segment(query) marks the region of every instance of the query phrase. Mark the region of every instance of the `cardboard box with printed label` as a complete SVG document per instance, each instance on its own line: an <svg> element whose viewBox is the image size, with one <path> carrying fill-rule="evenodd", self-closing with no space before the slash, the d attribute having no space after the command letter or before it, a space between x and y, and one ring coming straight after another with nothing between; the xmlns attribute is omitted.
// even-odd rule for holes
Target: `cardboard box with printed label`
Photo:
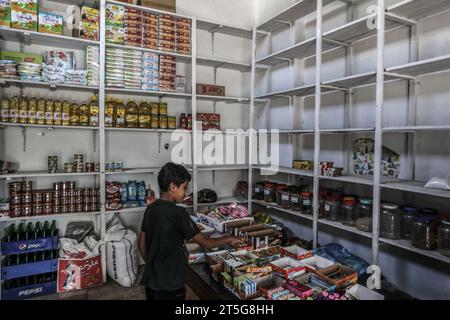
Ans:
<svg viewBox="0 0 450 320"><path fill-rule="evenodd" d="M142 6L159 10L172 12L176 12L176 0L141 0L141 2Z"/></svg>
<svg viewBox="0 0 450 320"><path fill-rule="evenodd" d="M10 0L0 0L0 26L9 28L11 25L11 5Z"/></svg>

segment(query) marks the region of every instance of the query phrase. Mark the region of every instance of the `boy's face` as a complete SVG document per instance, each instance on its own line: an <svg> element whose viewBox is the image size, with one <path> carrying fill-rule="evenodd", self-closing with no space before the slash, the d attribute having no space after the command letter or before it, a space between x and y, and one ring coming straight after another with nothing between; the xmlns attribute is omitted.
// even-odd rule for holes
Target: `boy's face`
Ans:
<svg viewBox="0 0 450 320"><path fill-rule="evenodd" d="M169 192L176 203L181 203L184 199L186 195L188 190L189 182L186 181L179 186L176 186L176 185L172 183L169 188Z"/></svg>

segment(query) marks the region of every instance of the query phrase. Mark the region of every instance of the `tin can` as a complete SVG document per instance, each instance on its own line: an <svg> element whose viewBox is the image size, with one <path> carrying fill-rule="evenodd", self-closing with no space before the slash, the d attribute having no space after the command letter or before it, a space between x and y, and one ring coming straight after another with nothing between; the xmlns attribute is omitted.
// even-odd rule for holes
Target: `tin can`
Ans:
<svg viewBox="0 0 450 320"><path fill-rule="evenodd" d="M123 162L115 162L114 165L114 171L119 172L123 170Z"/></svg>
<svg viewBox="0 0 450 320"><path fill-rule="evenodd" d="M59 198L53 198L53 205L55 206L59 206L63 204L63 199Z"/></svg>
<svg viewBox="0 0 450 320"><path fill-rule="evenodd" d="M105 172L114 172L114 162L106 162L105 165Z"/></svg>
<svg viewBox="0 0 450 320"><path fill-rule="evenodd" d="M36 205L41 205L43 201L43 193L41 192L34 192L33 195L33 203Z"/></svg>
<svg viewBox="0 0 450 320"><path fill-rule="evenodd" d="M82 197L82 189L74 189L73 192L73 196L76 197Z"/></svg>
<svg viewBox="0 0 450 320"><path fill-rule="evenodd" d="M62 213L62 206L54 206L53 209L53 214L58 214Z"/></svg>
<svg viewBox="0 0 450 320"><path fill-rule="evenodd" d="M34 205L33 208L33 215L35 216L39 216L43 214L43 206L41 205Z"/></svg>
<svg viewBox="0 0 450 320"><path fill-rule="evenodd" d="M60 204L63 205L69 205L70 203L70 198L68 197L63 197L62 199L61 197Z"/></svg>
<svg viewBox="0 0 450 320"><path fill-rule="evenodd" d="M22 202L24 205L28 205L32 204L33 200L33 194L31 192L27 192L22 195Z"/></svg>
<svg viewBox="0 0 450 320"><path fill-rule="evenodd" d="M90 197L91 199L90 198L90 203L94 204L98 202L98 198L96 195Z"/></svg>
<svg viewBox="0 0 450 320"><path fill-rule="evenodd" d="M43 197L43 202L46 204L51 204L53 199L53 192L44 192Z"/></svg>
<svg viewBox="0 0 450 320"><path fill-rule="evenodd" d="M22 216L29 217L27 216L32 216L33 214L33 206L30 204L28 205L23 206L22 211Z"/></svg>
<svg viewBox="0 0 450 320"><path fill-rule="evenodd" d="M166 103L159 103L159 115L167 116L168 110L168 104Z"/></svg>
<svg viewBox="0 0 450 320"><path fill-rule="evenodd" d="M58 191L62 190L62 183L60 182L57 182L53 183L53 189L54 191Z"/></svg>
<svg viewBox="0 0 450 320"><path fill-rule="evenodd" d="M150 103L150 108L152 117L154 115L158 116L159 114L159 103Z"/></svg>
<svg viewBox="0 0 450 320"><path fill-rule="evenodd" d="M152 114L151 119L150 125L151 129L158 129L159 127L159 116L155 115L153 115Z"/></svg>
<svg viewBox="0 0 450 320"><path fill-rule="evenodd" d="M75 208L76 212L84 212L84 208L83 204L76 204Z"/></svg>
<svg viewBox="0 0 450 320"><path fill-rule="evenodd" d="M48 156L48 173L56 173L58 169L58 157L56 156Z"/></svg>
<svg viewBox="0 0 450 320"><path fill-rule="evenodd" d="M20 217L22 214L22 206L18 205L12 205L10 208L10 216L14 218L15 217Z"/></svg>
<svg viewBox="0 0 450 320"><path fill-rule="evenodd" d="M11 182L13 183L9 183L9 188L10 194L14 192L22 192L23 188L23 183L21 182Z"/></svg>
<svg viewBox="0 0 450 320"><path fill-rule="evenodd" d="M73 160L74 158L74 163L82 163L84 161L84 157L83 154L74 154Z"/></svg>
<svg viewBox="0 0 450 320"><path fill-rule="evenodd" d="M86 172L95 172L95 163L86 163Z"/></svg>
<svg viewBox="0 0 450 320"><path fill-rule="evenodd" d="M20 194L16 194L18 195L10 196L10 204L13 206L21 205L22 201L22 195Z"/></svg>
<svg viewBox="0 0 450 320"><path fill-rule="evenodd" d="M31 181L25 181L23 184L23 191L26 192L32 192L33 186L33 182Z"/></svg>
<svg viewBox="0 0 450 320"><path fill-rule="evenodd" d="M98 162L96 163L95 164L95 172L100 172L100 163Z"/></svg>
<svg viewBox="0 0 450 320"><path fill-rule="evenodd" d="M73 163L65 163L64 166L64 172L67 173L72 173L73 171Z"/></svg>
<svg viewBox="0 0 450 320"><path fill-rule="evenodd" d="M69 199L69 205L75 205L76 203L76 198L75 197L71 197L67 199Z"/></svg>
<svg viewBox="0 0 450 320"><path fill-rule="evenodd" d="M162 129L167 129L168 127L168 117L164 115L160 115L159 120L159 128Z"/></svg>
<svg viewBox="0 0 450 320"><path fill-rule="evenodd" d="M43 214L45 215L49 215L53 214L53 206L51 205L44 205L43 208Z"/></svg>
<svg viewBox="0 0 450 320"><path fill-rule="evenodd" d="M62 183L62 190L67 190L74 189L75 187L75 182L71 181L67 181Z"/></svg>
<svg viewBox="0 0 450 320"><path fill-rule="evenodd" d="M87 204L93 203L92 202L92 196L87 196L83 198L83 202Z"/></svg>
<svg viewBox="0 0 450 320"><path fill-rule="evenodd" d="M78 197L74 198L75 200L75 204L80 205L78 204L83 204L84 200L84 198L82 197Z"/></svg>
<svg viewBox="0 0 450 320"><path fill-rule="evenodd" d="M69 212L68 205L64 205L62 206L61 207L61 213L64 213L62 214L67 213Z"/></svg>
<svg viewBox="0 0 450 320"><path fill-rule="evenodd" d="M176 117L174 116L169 116L168 119L168 129L176 129Z"/></svg>
<svg viewBox="0 0 450 320"><path fill-rule="evenodd" d="M76 208L74 204L72 204L68 206L68 213L73 213L77 211L75 210Z"/></svg>
<svg viewBox="0 0 450 320"><path fill-rule="evenodd" d="M61 198L62 196L62 191L53 191L53 198Z"/></svg>
<svg viewBox="0 0 450 320"><path fill-rule="evenodd" d="M83 173L84 171L84 167L83 163L80 163L76 165L76 172L79 173Z"/></svg>

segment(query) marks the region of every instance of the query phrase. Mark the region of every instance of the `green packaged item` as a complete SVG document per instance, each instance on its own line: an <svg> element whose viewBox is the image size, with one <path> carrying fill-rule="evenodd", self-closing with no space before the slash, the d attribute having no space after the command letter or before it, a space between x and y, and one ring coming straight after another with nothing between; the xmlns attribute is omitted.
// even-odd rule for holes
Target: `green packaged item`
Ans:
<svg viewBox="0 0 450 320"><path fill-rule="evenodd" d="M38 23L38 4L37 0L12 0L11 3L11 26L12 28L28 30L33 31L37 31Z"/></svg>
<svg viewBox="0 0 450 320"><path fill-rule="evenodd" d="M61 35L63 34L63 17L59 15L52 14L44 12L40 12L39 15L39 26L38 31L44 33L56 34Z"/></svg>
<svg viewBox="0 0 450 320"><path fill-rule="evenodd" d="M11 25L11 7L10 0L0 0L0 26L9 28Z"/></svg>
<svg viewBox="0 0 450 320"><path fill-rule="evenodd" d="M0 53L0 59L3 60L13 60L19 63L24 63L22 62L41 64L43 63L43 59L42 55L28 53L12 52L7 51L3 51L1 52Z"/></svg>

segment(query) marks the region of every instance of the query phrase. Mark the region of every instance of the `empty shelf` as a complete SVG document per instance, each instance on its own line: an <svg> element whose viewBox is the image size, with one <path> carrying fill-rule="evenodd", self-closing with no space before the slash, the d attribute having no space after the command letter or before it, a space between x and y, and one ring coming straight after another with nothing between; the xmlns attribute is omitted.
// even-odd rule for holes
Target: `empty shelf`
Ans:
<svg viewBox="0 0 450 320"><path fill-rule="evenodd" d="M387 12L407 18L417 20L419 20L430 16L450 9L450 0L404 0L399 3L388 8Z"/></svg>
<svg viewBox="0 0 450 320"><path fill-rule="evenodd" d="M426 195L443 198L450 198L450 190L433 189L429 188L425 188L426 182L425 182L399 180L395 181L385 183L381 185L382 188L387 189L396 190Z"/></svg>
<svg viewBox="0 0 450 320"><path fill-rule="evenodd" d="M404 75L415 76L423 75L437 72L450 70L450 55L443 56L419 61L399 66L389 68L386 70L387 72L396 73Z"/></svg>
<svg viewBox="0 0 450 320"><path fill-rule="evenodd" d="M252 30L241 28L239 27L226 25L214 22L203 20L197 20L197 27L198 29L207 31L211 33L220 33L233 36L241 37L249 39L252 39L253 34Z"/></svg>
<svg viewBox="0 0 450 320"><path fill-rule="evenodd" d="M224 59L211 57L198 57L197 60L197 64L203 66L205 66L221 68L239 71L243 72L250 71L251 69L251 65L249 64L237 62L232 61Z"/></svg>

